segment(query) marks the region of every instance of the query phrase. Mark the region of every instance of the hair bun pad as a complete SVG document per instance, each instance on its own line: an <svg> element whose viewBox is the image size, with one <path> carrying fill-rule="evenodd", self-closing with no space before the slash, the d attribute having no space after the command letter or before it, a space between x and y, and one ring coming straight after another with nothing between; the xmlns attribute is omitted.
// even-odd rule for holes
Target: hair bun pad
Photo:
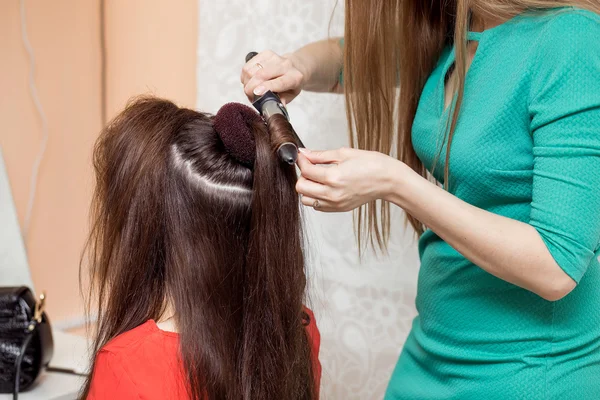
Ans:
<svg viewBox="0 0 600 400"><path fill-rule="evenodd" d="M256 111L249 107L240 103L227 103L220 108L215 117L213 123L214 128L219 135L228 153L239 162L252 169L256 156L256 148L254 136L251 126L258 122L262 122L262 119Z"/></svg>

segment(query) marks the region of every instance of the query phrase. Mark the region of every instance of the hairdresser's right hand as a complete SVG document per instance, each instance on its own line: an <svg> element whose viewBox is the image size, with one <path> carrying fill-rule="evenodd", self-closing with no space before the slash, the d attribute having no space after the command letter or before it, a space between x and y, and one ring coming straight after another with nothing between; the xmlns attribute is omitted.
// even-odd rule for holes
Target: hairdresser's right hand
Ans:
<svg viewBox="0 0 600 400"><path fill-rule="evenodd" d="M241 77L241 81L244 86L244 91L251 103L255 96L260 96L269 90L278 93L283 103L287 104L293 100L301 91L305 82L305 74L302 67L292 54L281 56L271 51L263 51L247 62L242 69Z"/></svg>

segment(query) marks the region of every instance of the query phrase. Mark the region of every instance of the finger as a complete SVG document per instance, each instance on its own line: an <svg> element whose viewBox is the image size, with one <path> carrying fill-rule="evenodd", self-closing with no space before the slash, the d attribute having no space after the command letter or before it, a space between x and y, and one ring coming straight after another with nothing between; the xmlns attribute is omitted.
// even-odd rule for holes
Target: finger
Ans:
<svg viewBox="0 0 600 400"><path fill-rule="evenodd" d="M298 91L299 93L302 84L303 76L298 70L292 70L272 80L265 81L261 86L264 86L264 91L270 90L276 93L279 93L287 91Z"/></svg>
<svg viewBox="0 0 600 400"><path fill-rule="evenodd" d="M310 198L327 199L328 187L319 183L309 180L301 176L296 183L296 191L303 196L306 196Z"/></svg>
<svg viewBox="0 0 600 400"><path fill-rule="evenodd" d="M344 154L343 154L347 149L342 149L322 151L316 151L303 148L299 151L313 164L332 164L339 163L345 159Z"/></svg>
<svg viewBox="0 0 600 400"><path fill-rule="evenodd" d="M272 61L265 61L265 64L255 64L250 67L249 68L248 72L242 72L241 81L245 88L251 83L253 83L253 87L256 87L256 81L261 82L265 79L263 78L259 79L255 79L257 75L262 74L266 67L267 63ZM271 65L271 69L274 67ZM269 79L271 78L266 78Z"/></svg>
<svg viewBox="0 0 600 400"><path fill-rule="evenodd" d="M298 96L300 92L300 90L290 90L283 92L279 92L278 94L281 100L283 105L286 106Z"/></svg>
<svg viewBox="0 0 600 400"><path fill-rule="evenodd" d="M257 92L256 88L260 86L266 86L265 82L278 78L285 74L289 70L290 66L285 62L272 62L269 64L264 65L262 69L257 70L245 85L244 89L247 95L253 94L256 95L261 95L269 89L262 87ZM279 91L284 91L292 88L288 88Z"/></svg>
<svg viewBox="0 0 600 400"><path fill-rule="evenodd" d="M304 206L313 208L314 210L324 212L336 212L335 208L328 202L322 199L316 199L306 196L302 196L301 202Z"/></svg>
<svg viewBox="0 0 600 400"><path fill-rule="evenodd" d="M257 64L263 65L267 64L267 61L273 58L276 54L270 50L266 50L259 53L252 58L243 65L242 69L243 73L249 74L253 70L257 67Z"/></svg>
<svg viewBox="0 0 600 400"><path fill-rule="evenodd" d="M268 50L260 53L255 56L247 62L246 62L242 68L241 77L240 76L241 81L244 85L251 79L254 74L267 64L275 55L272 51Z"/></svg>
<svg viewBox="0 0 600 400"><path fill-rule="evenodd" d="M302 177L321 184L323 183L327 183L327 177L328 169L321 166L314 165L305 155L302 151L304 149L301 149L297 161L297 165L301 172Z"/></svg>

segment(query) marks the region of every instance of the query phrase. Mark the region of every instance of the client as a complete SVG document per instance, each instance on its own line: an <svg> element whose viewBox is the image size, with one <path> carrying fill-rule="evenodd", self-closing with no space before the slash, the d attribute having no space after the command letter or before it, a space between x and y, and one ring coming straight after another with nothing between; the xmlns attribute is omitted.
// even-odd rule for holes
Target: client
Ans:
<svg viewBox="0 0 600 400"><path fill-rule="evenodd" d="M312 313L304 307L306 281L295 167L280 162L273 151L283 142L293 141L285 119L270 119L268 127L256 112L242 104L228 103L213 117L154 97L135 100L103 130L95 146L94 161L97 182L93 198L91 233L86 246L89 262L90 291L87 297L88 312L92 306L98 319L94 339L93 367L81 394L81 399L115 399L274 400L317 399L321 370L318 358L320 338ZM172 331L161 328L156 323L172 321Z"/></svg>

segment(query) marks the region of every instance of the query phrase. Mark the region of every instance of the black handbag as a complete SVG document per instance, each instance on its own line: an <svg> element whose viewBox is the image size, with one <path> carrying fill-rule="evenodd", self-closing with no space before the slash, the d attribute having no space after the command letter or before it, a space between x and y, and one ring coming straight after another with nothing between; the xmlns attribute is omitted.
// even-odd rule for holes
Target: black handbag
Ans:
<svg viewBox="0 0 600 400"><path fill-rule="evenodd" d="M32 386L44 368L48 366L53 354L53 339L49 320L44 311L45 295L41 295L37 301L29 288L23 287L0 287L0 393L13 393L13 399L18 399L18 392L26 390Z"/></svg>

